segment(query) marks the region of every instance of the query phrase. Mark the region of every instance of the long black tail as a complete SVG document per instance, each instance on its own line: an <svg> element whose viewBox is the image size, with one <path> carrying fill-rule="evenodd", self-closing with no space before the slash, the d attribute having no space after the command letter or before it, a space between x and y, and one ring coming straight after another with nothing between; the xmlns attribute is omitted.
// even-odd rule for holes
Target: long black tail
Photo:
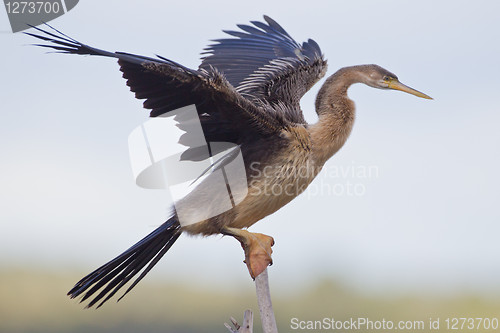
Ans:
<svg viewBox="0 0 500 333"><path fill-rule="evenodd" d="M105 287L90 302L86 307L89 308L101 301L97 308L101 306L138 273L149 263L149 264L140 275L130 286L118 301L126 295L154 266L169 249L182 233L180 225L175 215L147 236L117 257L94 271L79 281L68 293L72 299L84 294L80 302L83 302L93 295L103 287Z"/></svg>

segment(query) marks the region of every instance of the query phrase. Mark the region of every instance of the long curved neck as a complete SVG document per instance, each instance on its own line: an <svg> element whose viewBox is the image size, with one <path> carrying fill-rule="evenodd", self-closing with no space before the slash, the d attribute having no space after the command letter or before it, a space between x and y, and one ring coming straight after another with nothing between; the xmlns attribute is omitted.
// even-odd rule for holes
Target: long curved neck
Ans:
<svg viewBox="0 0 500 333"><path fill-rule="evenodd" d="M348 98L347 93L348 87L354 83L364 82L358 66L354 66L341 69L329 77L321 88L316 99L316 111L319 117L318 122L309 127L309 131L311 136L314 158L317 164L322 165L344 145L351 132L355 117L355 106L353 101Z"/></svg>

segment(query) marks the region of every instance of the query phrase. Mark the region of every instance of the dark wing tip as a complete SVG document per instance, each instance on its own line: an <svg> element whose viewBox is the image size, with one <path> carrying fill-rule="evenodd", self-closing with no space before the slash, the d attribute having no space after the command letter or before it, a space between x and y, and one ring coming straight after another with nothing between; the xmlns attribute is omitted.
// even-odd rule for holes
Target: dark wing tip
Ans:
<svg viewBox="0 0 500 333"><path fill-rule="evenodd" d="M302 50L305 55L309 58L312 59L323 58L323 55L321 50L320 47L317 42L312 39L308 39L307 41L302 44Z"/></svg>
<svg viewBox="0 0 500 333"><path fill-rule="evenodd" d="M268 23L269 26L275 29L281 33L285 35L289 36L288 34L281 25L280 25L274 20L270 17L266 15L263 15L264 20Z"/></svg>
<svg viewBox="0 0 500 333"><path fill-rule="evenodd" d="M70 37L57 29L46 23L43 25L49 28L44 29L34 26L30 26L34 29L37 30L40 34L28 32L23 33L27 35L45 41L51 44L35 44L33 45L54 49L62 53L68 53L84 55L97 55L111 57L116 57L115 53L94 48L84 44Z"/></svg>

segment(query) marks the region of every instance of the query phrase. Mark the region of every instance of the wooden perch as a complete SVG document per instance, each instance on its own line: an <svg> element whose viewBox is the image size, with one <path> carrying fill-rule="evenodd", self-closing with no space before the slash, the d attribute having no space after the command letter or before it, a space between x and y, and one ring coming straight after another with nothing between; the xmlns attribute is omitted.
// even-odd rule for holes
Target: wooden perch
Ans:
<svg viewBox="0 0 500 333"><path fill-rule="evenodd" d="M261 274L256 277L255 281L257 298L263 330L264 333L278 333L274 312L272 306L270 290L269 285L267 267ZM229 324L225 323L225 327L232 333L253 333L253 314L251 310L245 310L243 325L240 326L232 316L231 321L234 327L233 329Z"/></svg>
<svg viewBox="0 0 500 333"><path fill-rule="evenodd" d="M278 333L276 321L272 305L271 297L268 278L268 272L266 268L261 274L257 276L255 280L257 297L258 304L260 312L262 325L264 333Z"/></svg>

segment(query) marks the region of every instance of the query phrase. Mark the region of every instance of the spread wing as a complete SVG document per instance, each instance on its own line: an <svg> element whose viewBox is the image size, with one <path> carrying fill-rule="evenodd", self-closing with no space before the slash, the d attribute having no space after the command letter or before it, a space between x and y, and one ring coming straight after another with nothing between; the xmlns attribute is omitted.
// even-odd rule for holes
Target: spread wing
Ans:
<svg viewBox="0 0 500 333"><path fill-rule="evenodd" d="M256 104L245 98L215 69L207 70L202 68L198 70L189 69L175 62L162 57L152 58L120 52L109 52L91 47L69 37L48 25L54 31L48 31L35 27L41 34L26 33L51 44L38 44L38 46L47 47L63 53L104 56L117 58L127 84L138 99L145 99L144 107L151 110L150 116L155 117L185 106L195 104L197 109L207 142L214 141L242 144L258 137L266 137L278 134L286 125L285 121L262 106Z"/></svg>
<svg viewBox="0 0 500 333"><path fill-rule="evenodd" d="M214 67L224 74L227 79L241 95L257 104L267 104L275 106L273 111L293 123L305 123L300 107L300 99L316 82L324 76L327 66L317 43L311 39L300 45L277 23L267 16L263 16L267 23L255 21L250 22L255 26L243 25L237 25L243 31L224 31L235 38L219 39L207 48L202 63L199 68L207 70Z"/></svg>

